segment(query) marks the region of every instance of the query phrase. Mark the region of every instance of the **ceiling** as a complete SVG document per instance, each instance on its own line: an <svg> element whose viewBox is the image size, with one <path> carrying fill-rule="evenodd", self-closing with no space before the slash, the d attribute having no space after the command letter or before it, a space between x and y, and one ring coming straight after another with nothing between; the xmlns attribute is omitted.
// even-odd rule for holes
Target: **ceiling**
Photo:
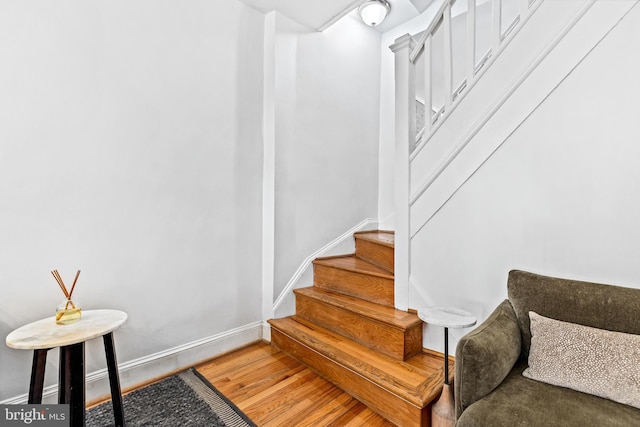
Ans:
<svg viewBox="0 0 640 427"><path fill-rule="evenodd" d="M354 11L365 0L240 0L244 3L258 10L265 12L276 10L293 20L317 31L323 31L342 17ZM417 16L425 10L435 0L387 0L391 6L391 12L385 21L374 29L380 32L384 32Z"/></svg>

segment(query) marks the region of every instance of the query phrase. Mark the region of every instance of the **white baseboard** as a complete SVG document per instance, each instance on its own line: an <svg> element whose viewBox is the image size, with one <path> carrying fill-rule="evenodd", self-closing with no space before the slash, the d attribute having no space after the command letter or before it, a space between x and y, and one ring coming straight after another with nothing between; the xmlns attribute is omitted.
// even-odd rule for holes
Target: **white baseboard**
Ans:
<svg viewBox="0 0 640 427"><path fill-rule="evenodd" d="M123 390L189 367L212 357L232 350L263 338L263 322L259 321L253 323L150 355L119 364L119 374L121 386ZM86 374L86 398L87 402L103 397L109 396L110 392L107 368ZM43 403L57 403L57 384L45 387L43 394ZM0 402L0 404L27 404L28 395L24 394Z"/></svg>

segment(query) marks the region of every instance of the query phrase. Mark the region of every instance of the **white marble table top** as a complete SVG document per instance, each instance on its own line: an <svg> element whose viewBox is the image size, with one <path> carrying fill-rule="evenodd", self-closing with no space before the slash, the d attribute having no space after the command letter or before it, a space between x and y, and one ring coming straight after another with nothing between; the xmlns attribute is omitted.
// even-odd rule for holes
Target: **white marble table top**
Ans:
<svg viewBox="0 0 640 427"><path fill-rule="evenodd" d="M82 311L81 319L74 323L63 325L56 324L55 316L30 323L15 330L6 337L6 345L12 348L27 350L45 349L70 345L86 341L107 334L120 327L127 320L127 314L123 311L103 309Z"/></svg>
<svg viewBox="0 0 640 427"><path fill-rule="evenodd" d="M476 324L476 317L472 314L463 310L450 307L434 306L430 306L419 310L418 313L419 318L429 324L449 328L464 328L472 326Z"/></svg>

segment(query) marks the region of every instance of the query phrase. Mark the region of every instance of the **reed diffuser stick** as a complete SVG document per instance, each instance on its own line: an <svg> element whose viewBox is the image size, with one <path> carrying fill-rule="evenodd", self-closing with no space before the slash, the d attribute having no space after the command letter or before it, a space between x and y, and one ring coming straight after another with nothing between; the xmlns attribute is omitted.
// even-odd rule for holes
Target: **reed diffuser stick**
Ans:
<svg viewBox="0 0 640 427"><path fill-rule="evenodd" d="M76 283L80 273L80 270L78 270L75 277L71 288L69 292L69 299L71 299L74 289L76 285Z"/></svg>
<svg viewBox="0 0 640 427"><path fill-rule="evenodd" d="M76 283L80 273L80 270L78 270L74 279L71 289L70 289L67 303L65 307L65 309L67 309L69 304L74 308L76 308L74 304L71 299L72 297L73 292L76 285Z"/></svg>
<svg viewBox="0 0 640 427"><path fill-rule="evenodd" d="M69 299L69 294L64 284L57 271L58 270L55 270L51 272L53 276L62 290L66 298Z"/></svg>
<svg viewBox="0 0 640 427"><path fill-rule="evenodd" d="M70 291L68 291L57 269L51 272L57 282L62 290L67 300L65 305L65 309L69 309L68 308L70 304L73 309L77 308L71 299L71 297L74 289L79 275L80 274L80 270L77 271L75 278Z"/></svg>

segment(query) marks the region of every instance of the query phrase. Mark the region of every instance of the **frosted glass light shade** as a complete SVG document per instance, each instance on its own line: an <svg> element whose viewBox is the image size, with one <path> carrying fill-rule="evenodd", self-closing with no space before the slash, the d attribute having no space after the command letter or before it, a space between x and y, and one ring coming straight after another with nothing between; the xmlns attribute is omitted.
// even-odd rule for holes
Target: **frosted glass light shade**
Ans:
<svg viewBox="0 0 640 427"><path fill-rule="evenodd" d="M380 24L384 20L388 14L390 10L390 4L385 0L368 0L359 7L359 13L364 23L369 26L373 27Z"/></svg>

